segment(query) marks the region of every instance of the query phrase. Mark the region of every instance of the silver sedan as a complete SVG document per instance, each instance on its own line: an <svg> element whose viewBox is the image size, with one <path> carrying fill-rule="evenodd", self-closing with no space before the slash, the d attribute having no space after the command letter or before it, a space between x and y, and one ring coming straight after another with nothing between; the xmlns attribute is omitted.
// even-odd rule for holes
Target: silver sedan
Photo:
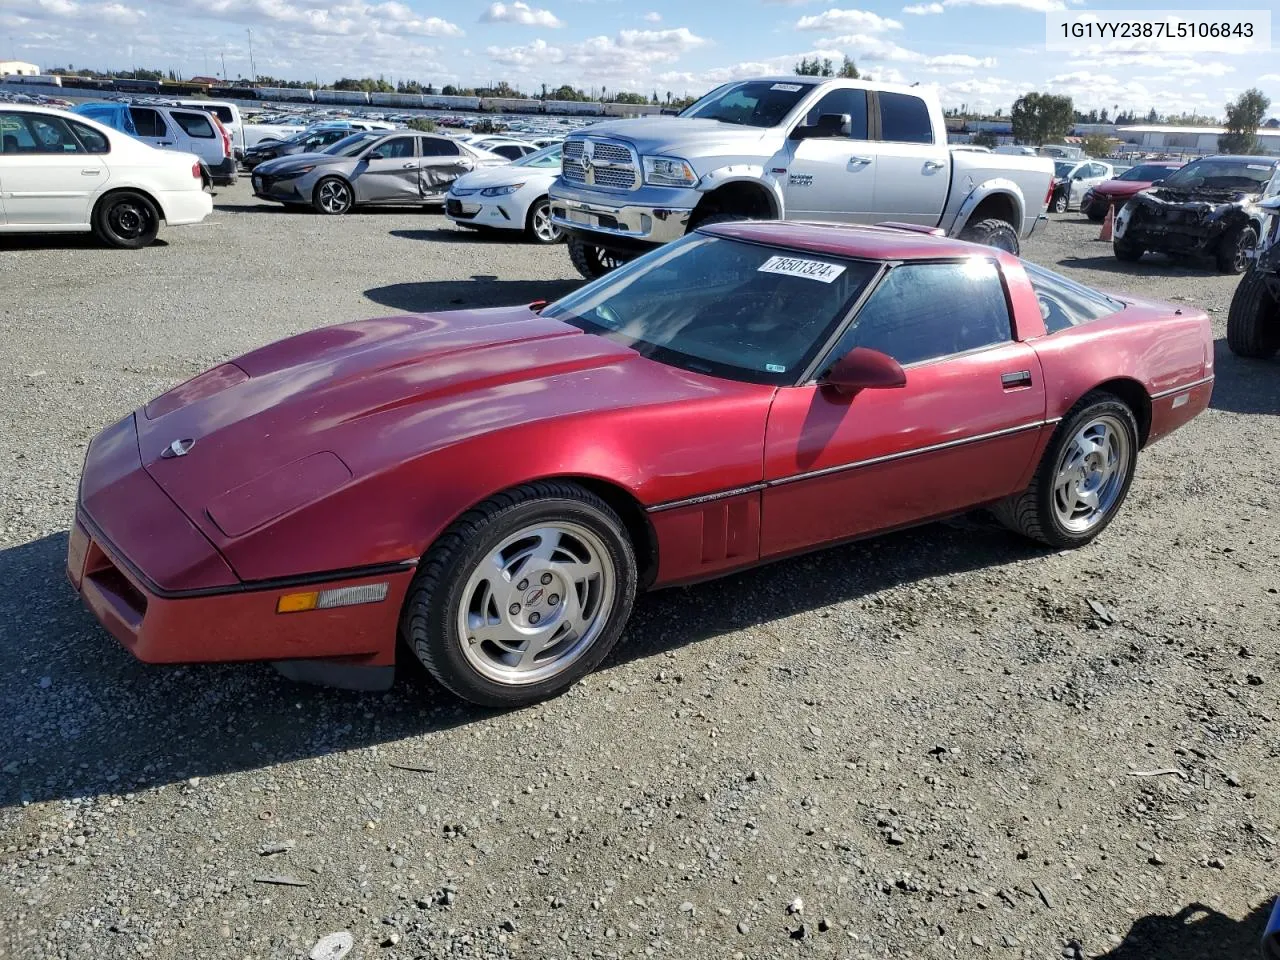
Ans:
<svg viewBox="0 0 1280 960"><path fill-rule="evenodd" d="M258 197L287 204L310 205L320 213L332 215L345 214L358 205L421 205L442 203L451 183L467 172L483 167L503 165L506 160L447 137L408 130L360 132L341 140L319 153L299 154L268 161L254 168L252 175L253 191Z"/></svg>

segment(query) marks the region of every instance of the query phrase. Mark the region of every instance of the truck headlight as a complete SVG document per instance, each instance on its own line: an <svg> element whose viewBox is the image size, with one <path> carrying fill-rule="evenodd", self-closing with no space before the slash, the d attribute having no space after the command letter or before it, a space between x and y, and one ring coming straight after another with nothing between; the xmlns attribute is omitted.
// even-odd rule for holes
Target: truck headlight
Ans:
<svg viewBox="0 0 1280 960"><path fill-rule="evenodd" d="M526 185L523 182L504 186L485 188L480 191L481 196L488 197L496 197L509 196Z"/></svg>
<svg viewBox="0 0 1280 960"><path fill-rule="evenodd" d="M681 158L657 156L646 156L642 158L645 183L656 185L686 187L695 185L697 177L689 163Z"/></svg>

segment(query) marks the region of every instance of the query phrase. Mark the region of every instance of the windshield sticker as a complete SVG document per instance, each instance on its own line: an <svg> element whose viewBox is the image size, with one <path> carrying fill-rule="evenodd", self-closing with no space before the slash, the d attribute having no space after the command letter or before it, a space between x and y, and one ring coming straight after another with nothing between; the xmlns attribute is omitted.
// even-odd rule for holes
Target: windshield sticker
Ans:
<svg viewBox="0 0 1280 960"><path fill-rule="evenodd" d="M802 277L830 284L845 271L845 267L841 265L793 257L773 256L758 268L758 272L762 272Z"/></svg>
<svg viewBox="0 0 1280 960"><path fill-rule="evenodd" d="M766 372L773 373L777 373L781 374L786 372L786 367L783 365L768 363L764 365Z"/></svg>
<svg viewBox="0 0 1280 960"><path fill-rule="evenodd" d="M775 91L794 92L799 91L803 88L801 84L781 83L774 83L770 89Z"/></svg>

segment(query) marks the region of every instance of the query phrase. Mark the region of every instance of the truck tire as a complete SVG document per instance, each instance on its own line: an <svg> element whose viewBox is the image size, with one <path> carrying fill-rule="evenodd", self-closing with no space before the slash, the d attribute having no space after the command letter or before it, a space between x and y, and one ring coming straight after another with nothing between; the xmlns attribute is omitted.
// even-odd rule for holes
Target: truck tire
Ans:
<svg viewBox="0 0 1280 960"><path fill-rule="evenodd" d="M1216 250L1215 257L1219 271L1226 274L1242 274L1250 267L1248 253L1253 250L1258 238L1256 229L1250 224L1243 224L1232 228L1225 233L1220 240Z"/></svg>
<svg viewBox="0 0 1280 960"><path fill-rule="evenodd" d="M959 235L959 239L1000 249L1017 256L1020 252L1020 244L1018 234L1012 225L998 218L993 218L966 225Z"/></svg>
<svg viewBox="0 0 1280 960"><path fill-rule="evenodd" d="M1280 348L1280 303L1268 287L1266 275L1258 270L1252 270L1243 277L1235 292L1230 306L1227 327L1227 342L1230 349L1237 356L1262 359L1271 358Z"/></svg>
<svg viewBox="0 0 1280 960"><path fill-rule="evenodd" d="M1141 258L1145 250L1141 245L1117 238L1113 239L1113 252L1116 259L1127 262L1136 262Z"/></svg>
<svg viewBox="0 0 1280 960"><path fill-rule="evenodd" d="M570 236L568 240L568 249L571 260L582 276L589 280L595 280L605 275L624 263L625 259L614 254L577 236Z"/></svg>

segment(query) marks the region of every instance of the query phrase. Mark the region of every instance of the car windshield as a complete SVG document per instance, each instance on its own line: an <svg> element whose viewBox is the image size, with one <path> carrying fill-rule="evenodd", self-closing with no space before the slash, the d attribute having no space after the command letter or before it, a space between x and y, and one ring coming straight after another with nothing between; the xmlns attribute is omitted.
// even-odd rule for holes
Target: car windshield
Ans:
<svg viewBox="0 0 1280 960"><path fill-rule="evenodd" d="M644 256L547 307L542 313L633 349L641 355L682 369L748 382L777 385L792 385L814 358L881 266L878 262L853 260L824 254L803 253L760 244L695 233Z"/></svg>
<svg viewBox="0 0 1280 960"><path fill-rule="evenodd" d="M511 166L542 168L560 168L561 162L562 145L556 144L527 155L515 161Z"/></svg>
<svg viewBox="0 0 1280 960"><path fill-rule="evenodd" d="M374 141L381 139L384 133L362 132L344 138L327 147L323 152L330 155L345 157L350 157L360 152L367 147Z"/></svg>
<svg viewBox="0 0 1280 960"><path fill-rule="evenodd" d="M1072 171L1077 165L1076 161L1060 161L1055 161L1055 177L1064 179L1070 176Z"/></svg>
<svg viewBox="0 0 1280 960"><path fill-rule="evenodd" d="M778 125L813 87L809 83L782 81L748 81L716 89L680 113L681 117L717 120L726 123L759 127L772 127Z"/></svg>
<svg viewBox="0 0 1280 960"><path fill-rule="evenodd" d="M1171 168L1160 165L1139 165L1130 168L1115 178L1119 180L1151 182L1166 178L1173 172Z"/></svg>
<svg viewBox="0 0 1280 960"><path fill-rule="evenodd" d="M1248 159L1206 159L1194 161L1165 177L1163 186L1167 188L1237 190L1261 192L1273 174L1276 165L1260 157L1256 162Z"/></svg>

